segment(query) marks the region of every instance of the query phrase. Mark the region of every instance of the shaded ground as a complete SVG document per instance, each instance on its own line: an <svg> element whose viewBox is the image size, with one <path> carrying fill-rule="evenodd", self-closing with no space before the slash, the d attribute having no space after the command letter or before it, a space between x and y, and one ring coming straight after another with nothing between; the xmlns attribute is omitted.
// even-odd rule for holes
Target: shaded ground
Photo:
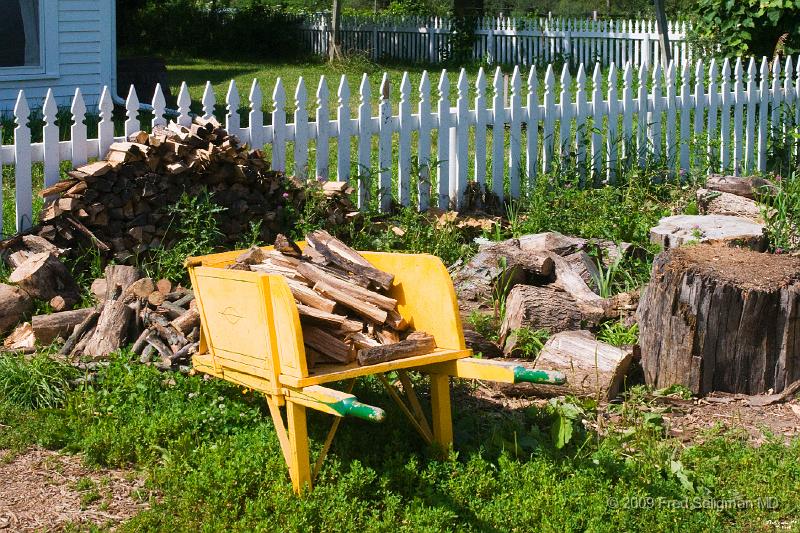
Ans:
<svg viewBox="0 0 800 533"><path fill-rule="evenodd" d="M148 503L149 495L143 486L144 480L134 472L122 470L93 470L83 466L80 456L66 455L38 448L33 448L15 455L0 449L0 531L18 532L39 531L60 531L71 526L85 527L92 525L112 529L128 518L149 507Z"/></svg>
<svg viewBox="0 0 800 533"><path fill-rule="evenodd" d="M704 398L687 400L671 396L660 397L652 396L635 407L640 410L661 413L664 419L667 436L675 438L686 445L702 443L710 434L738 432L752 445L759 446L772 437L788 444L791 440L800 436L800 399L766 406L751 406L745 397L721 393L714 393ZM528 396L533 388L530 384L510 386L479 382L471 396L506 410L517 410L533 405L543 406L548 400L541 397ZM622 424L622 418L617 411L601 405L598 409L605 421L605 426ZM470 402L463 390L458 401ZM544 392L541 387L538 392Z"/></svg>

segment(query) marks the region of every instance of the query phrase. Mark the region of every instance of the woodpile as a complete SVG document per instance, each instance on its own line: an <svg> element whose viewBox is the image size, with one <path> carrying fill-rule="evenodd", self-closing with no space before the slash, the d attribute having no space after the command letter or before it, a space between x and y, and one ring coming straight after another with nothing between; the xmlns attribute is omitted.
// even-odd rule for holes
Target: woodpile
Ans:
<svg viewBox="0 0 800 533"><path fill-rule="evenodd" d="M221 245L233 246L253 223L260 223L260 238L268 242L285 229L293 213L302 212L310 187L271 169L260 150L251 150L234 136L227 133L215 119L196 118L191 126L184 127L172 122L165 126L155 127L152 133L136 132L124 142L113 142L104 159L81 166L69 172L69 177L40 192L47 202L40 216L41 222L30 233L62 249L92 245L119 263L128 263L145 252L170 247L175 238L169 231L175 225L170 208L185 194L193 197L207 191L215 203L224 208L218 219L225 241ZM317 185L324 200L324 215L330 224L340 224L357 214L349 198L352 191L346 183L332 182ZM22 235L0 245L6 257L20 250L29 251Z"/></svg>
<svg viewBox="0 0 800 533"><path fill-rule="evenodd" d="M175 287L167 280L154 281L146 277L136 268L123 265L110 265L105 270L105 277L97 280L91 286L99 304L94 307L35 316L28 322L21 324L5 341L5 349L21 349L48 344L60 338L65 342L58 353L72 361L101 360L132 342L132 351L140 356L140 362L147 364L154 363L161 370L180 368L187 372L189 368L191 355L196 352L199 345L200 317L195 305L193 291L182 287Z"/></svg>
<svg viewBox="0 0 800 533"><path fill-rule="evenodd" d="M323 230L318 230L306 236L307 247L303 250L282 235L277 236L274 250L266 251L259 248L252 248L238 257L230 268L276 274L284 277L295 299L301 320L307 361L311 368L321 364L350 364L369 365L431 352L436 348L433 336L419 331L412 331L397 310L397 301L386 294L393 282L393 275L376 269L357 252Z"/></svg>

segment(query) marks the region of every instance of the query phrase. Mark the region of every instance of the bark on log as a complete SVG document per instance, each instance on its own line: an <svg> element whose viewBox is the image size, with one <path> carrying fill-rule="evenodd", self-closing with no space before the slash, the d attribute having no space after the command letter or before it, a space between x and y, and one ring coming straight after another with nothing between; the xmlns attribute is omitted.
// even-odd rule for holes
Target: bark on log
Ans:
<svg viewBox="0 0 800 533"><path fill-rule="evenodd" d="M89 308L34 316L31 321L32 326L37 342L42 345L49 344L58 337L67 338L77 325L83 322L88 316L94 312L93 308Z"/></svg>
<svg viewBox="0 0 800 533"><path fill-rule="evenodd" d="M125 342L128 329L128 324L133 311L121 300L107 300L98 319L98 323L92 336L83 348L83 353L96 357L104 357L123 346Z"/></svg>
<svg viewBox="0 0 800 533"><path fill-rule="evenodd" d="M91 329L95 327L96 323L104 304L100 304L99 308L95 309L79 324L75 328L62 347L59 351L59 355L66 356L70 355L87 333Z"/></svg>
<svg viewBox="0 0 800 533"><path fill-rule="evenodd" d="M611 400L618 395L632 360L634 350L630 347L616 347L596 340L589 331L569 331L556 334L548 340L536 360L535 369L556 370L564 372L567 378L567 385L557 386L565 394L571 393L575 395L593 397L599 400Z"/></svg>
<svg viewBox="0 0 800 533"><path fill-rule="evenodd" d="M796 318L800 312L800 258L760 253L721 246L698 245L670 250L659 255L654 262L651 281L642 296L637 315L643 366L646 382L658 388L680 383L699 395L714 391L750 394L761 394L771 389L778 392L800 377L800 322Z"/></svg>
<svg viewBox="0 0 800 533"><path fill-rule="evenodd" d="M10 282L16 284L34 298L49 300L58 295L63 295L67 299L77 301L79 292L78 288L66 267L55 255L49 252L30 255L25 262L12 272L9 278Z"/></svg>
<svg viewBox="0 0 800 533"><path fill-rule="evenodd" d="M436 347L434 337L421 331L416 331L410 335L404 340L394 344L382 345L359 350L357 358L359 365L366 366L429 353L433 351Z"/></svg>
<svg viewBox="0 0 800 533"><path fill-rule="evenodd" d="M484 336L477 332L472 330L464 330L464 337L467 348L472 349L475 354L481 354L482 357L487 358L495 358L503 356L503 352L497 344L485 338Z"/></svg>
<svg viewBox="0 0 800 533"><path fill-rule="evenodd" d="M123 265L110 265L105 268L104 276L106 283L106 294L105 299L110 300L114 298L118 290L123 292L136 281L144 277L143 273L135 267Z"/></svg>
<svg viewBox="0 0 800 533"><path fill-rule="evenodd" d="M706 189L728 193L752 199L754 199L758 193L769 193L773 186L765 179L757 177L744 177L732 176L712 175L707 178Z"/></svg>
<svg viewBox="0 0 800 533"><path fill-rule="evenodd" d="M516 331L522 327L548 330L551 334L566 331L577 330L597 325L606 316L600 300L593 302L578 301L570 293L548 286L541 287L526 285L518 285L512 289L506 300L506 312L500 330L500 341L506 355L514 355L516 348Z"/></svg>
<svg viewBox="0 0 800 533"><path fill-rule="evenodd" d="M187 311L180 316L174 319L171 324L174 328L183 334L186 335L196 327L200 326L200 317L199 313L195 308Z"/></svg>
<svg viewBox="0 0 800 533"><path fill-rule="evenodd" d="M0 284L0 333L4 332L21 322L23 316L32 310L33 304L31 297L24 291L20 288L4 284Z"/></svg>

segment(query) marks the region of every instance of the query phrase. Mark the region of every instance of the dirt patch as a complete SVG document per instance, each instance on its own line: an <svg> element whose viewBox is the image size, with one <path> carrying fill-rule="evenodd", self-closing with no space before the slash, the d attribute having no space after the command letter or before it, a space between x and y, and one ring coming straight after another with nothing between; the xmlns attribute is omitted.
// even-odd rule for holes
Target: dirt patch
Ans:
<svg viewBox="0 0 800 533"><path fill-rule="evenodd" d="M767 291L780 289L800 280L800 257L756 252L748 249L717 245L700 244L672 249L660 255L656 260L656 267L682 272L688 269L709 278L729 282L742 288Z"/></svg>
<svg viewBox="0 0 800 533"><path fill-rule="evenodd" d="M133 471L119 470L94 470L83 466L79 456L65 455L34 447L18 455L0 449L0 531L18 532L39 531L60 531L71 525L95 525L112 529L128 518L149 507L148 503L149 495L145 489L142 477Z"/></svg>
<svg viewBox="0 0 800 533"><path fill-rule="evenodd" d="M800 438L800 400L760 407L749 405L744 397L720 393L713 393L705 398L685 400L677 397L650 397L646 404L638 405L639 410L662 413L667 436L677 439L687 445L700 443L715 435L737 433L755 447L776 438L787 444L796 438ZM545 385L538 389L539 395L531 395L532 390L524 391L522 386L502 386L478 381L478 386L474 390L456 389L454 400L462 409L473 404L487 414L493 409L507 413L523 409L533 405L544 407L547 402ZM622 425L623 421L617 411L609 408L608 404L601 404L598 409L599 413L606 421L604 425Z"/></svg>

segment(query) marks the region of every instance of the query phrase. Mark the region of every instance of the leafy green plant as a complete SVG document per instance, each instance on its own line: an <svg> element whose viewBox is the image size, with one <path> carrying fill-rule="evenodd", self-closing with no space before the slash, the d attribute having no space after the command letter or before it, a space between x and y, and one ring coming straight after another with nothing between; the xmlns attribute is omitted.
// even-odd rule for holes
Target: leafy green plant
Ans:
<svg viewBox="0 0 800 533"><path fill-rule="evenodd" d="M187 275L183 264L187 257L212 253L223 236L216 216L225 211L225 208L215 203L211 194L205 190L194 196L184 193L176 204L169 207L170 222L167 231L169 241L158 250L151 251L149 260L142 262L141 266L147 275L155 279L164 278L173 281L186 281Z"/></svg>
<svg viewBox="0 0 800 533"><path fill-rule="evenodd" d="M724 57L767 57L792 55L800 51L800 0L698 0L692 4L697 21L692 25L692 40L708 54L718 54Z"/></svg>
<svg viewBox="0 0 800 533"><path fill-rule="evenodd" d="M468 322L474 329L477 332L487 339L496 342L498 339L498 334L500 323L495 316L489 314L481 313L477 311L473 311L467 319Z"/></svg>
<svg viewBox="0 0 800 533"><path fill-rule="evenodd" d="M591 411L597 405L590 401L581 401L572 397L565 398L554 398L550 400L548 405L552 418L552 424L550 428L550 435L553 446L557 449L562 449L572 442L585 439L587 433L583 421L588 418L587 406Z"/></svg>
<svg viewBox="0 0 800 533"><path fill-rule="evenodd" d="M800 246L800 180L796 174L788 178L776 177L774 190L759 196L759 200L761 204L761 210L765 223L767 236L772 250L779 253L797 250Z"/></svg>
<svg viewBox="0 0 800 533"><path fill-rule="evenodd" d="M632 345L638 343L638 335L639 331L638 324L633 324L626 326L622 321L617 322L606 322L601 325L597 335L597 339L603 342L616 346Z"/></svg>
<svg viewBox="0 0 800 533"><path fill-rule="evenodd" d="M27 360L22 356L8 355L0 356L0 398L22 407L31 409L60 407L64 402L70 386L70 380L77 376L77 371L72 367L53 360L43 353Z"/></svg>
<svg viewBox="0 0 800 533"><path fill-rule="evenodd" d="M550 335L549 331L545 329L539 329L535 330L527 327L521 327L513 332L516 338L515 347L515 353L524 358L535 359L539 354Z"/></svg>
<svg viewBox="0 0 800 533"><path fill-rule="evenodd" d="M592 275L598 292L602 297L607 298L618 292L617 289L628 290L634 287L636 283L632 276L622 267L623 258L619 256L612 262L606 266L597 258L595 260L597 268L597 273Z"/></svg>

